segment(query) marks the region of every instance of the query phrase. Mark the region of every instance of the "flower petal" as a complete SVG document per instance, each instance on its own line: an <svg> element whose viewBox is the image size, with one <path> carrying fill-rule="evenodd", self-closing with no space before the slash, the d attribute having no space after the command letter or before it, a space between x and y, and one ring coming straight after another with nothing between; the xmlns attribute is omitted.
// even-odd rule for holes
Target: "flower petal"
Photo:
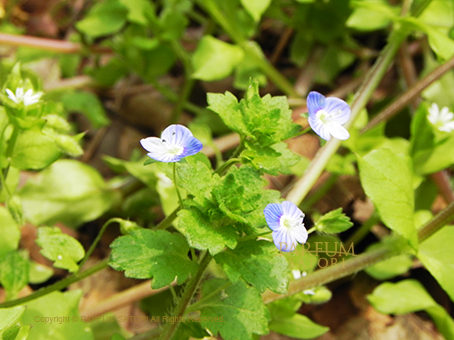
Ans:
<svg viewBox="0 0 454 340"><path fill-rule="evenodd" d="M176 124L174 124L169 126L163 131L161 135L161 139L165 140L167 142L172 144L173 145L177 145L185 147L193 136L193 135L189 129L182 125Z"/></svg>
<svg viewBox="0 0 454 340"><path fill-rule="evenodd" d="M187 156L191 156L197 154L203 147L202 143L197 139L198 138L193 137L191 139L184 148L184 150L182 154L179 156L182 158Z"/></svg>
<svg viewBox="0 0 454 340"><path fill-rule="evenodd" d="M326 124L326 127L330 134L334 137L341 140L345 140L349 138L350 136L348 131L342 126L336 123L329 123L331 124Z"/></svg>
<svg viewBox="0 0 454 340"><path fill-rule="evenodd" d="M149 138L142 139L141 138L140 143L145 150L149 152L153 152L157 150L162 148L162 142L160 138L154 137L147 137Z"/></svg>
<svg viewBox="0 0 454 340"><path fill-rule="evenodd" d="M4 90L7 92L8 96L8 98L10 98L12 100L17 103L17 100L15 94L9 89Z"/></svg>
<svg viewBox="0 0 454 340"><path fill-rule="evenodd" d="M344 101L338 98L332 97L330 97L326 99L326 101L325 110L329 113L331 114L331 121L335 122L341 125L345 124L348 120L350 116L351 111L349 105Z"/></svg>
<svg viewBox="0 0 454 340"><path fill-rule="evenodd" d="M328 141L331 137L328 130L321 121L321 120L314 115L312 117L311 114L308 118L309 125L311 126L312 130L322 138Z"/></svg>
<svg viewBox="0 0 454 340"><path fill-rule="evenodd" d="M295 239L300 243L302 244L306 243L306 242L308 238L308 233L305 227L304 228L304 224L301 224L301 228L295 228L292 230L292 234Z"/></svg>
<svg viewBox="0 0 454 340"><path fill-rule="evenodd" d="M309 115L315 115L317 112L325 107L325 97L321 94L315 91L311 91L308 96L307 99L307 106L309 113Z"/></svg>
<svg viewBox="0 0 454 340"><path fill-rule="evenodd" d="M292 219L296 219L301 218L301 224L303 220L305 215L295 204L289 201L285 201L281 203L283 214Z"/></svg>
<svg viewBox="0 0 454 340"><path fill-rule="evenodd" d="M270 229L274 231L279 229L281 228L280 223L280 218L282 217L283 213L281 204L271 203L269 204L268 204L264 210L264 213L266 221Z"/></svg>
<svg viewBox="0 0 454 340"><path fill-rule="evenodd" d="M281 251L285 252L289 252L293 251L296 247L297 243L295 239L291 236L287 229L282 229L278 231L275 231L272 233L273 241L277 248Z"/></svg>

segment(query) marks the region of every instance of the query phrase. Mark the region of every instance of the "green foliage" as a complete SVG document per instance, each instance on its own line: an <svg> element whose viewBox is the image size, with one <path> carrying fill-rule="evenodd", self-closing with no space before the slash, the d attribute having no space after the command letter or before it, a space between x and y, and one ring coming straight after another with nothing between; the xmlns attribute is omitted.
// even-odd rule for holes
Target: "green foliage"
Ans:
<svg viewBox="0 0 454 340"><path fill-rule="evenodd" d="M100 127L108 125L110 121L109 120L102 105L97 96L90 92L79 91L75 92L69 92L62 96L61 100L64 106L67 111L73 111L83 113L88 118L95 128L100 128Z"/></svg>
<svg viewBox="0 0 454 340"><path fill-rule="evenodd" d="M28 260L23 257L22 255L15 251L9 251L0 263L0 282L4 289L6 290L7 300L16 299L18 292L28 284L29 274L29 265Z"/></svg>
<svg viewBox="0 0 454 340"><path fill-rule="evenodd" d="M83 320L79 314L79 303L83 292L78 290L63 292L54 292L34 300L27 302L27 307L22 317L22 323L28 325L33 325L29 334L29 339L40 340L95 340L91 330ZM46 319L40 319L48 317L48 322L45 322ZM66 316L66 322L62 320Z"/></svg>
<svg viewBox="0 0 454 340"><path fill-rule="evenodd" d="M222 79L230 75L237 64L243 59L244 55L243 51L240 47L223 42L210 36L205 36L200 42L197 49L192 57L192 62L194 69L193 78L209 81Z"/></svg>
<svg viewBox="0 0 454 340"><path fill-rule="evenodd" d="M415 280L405 280L395 284L391 283L384 283L377 287L372 294L367 297L369 301L379 312L387 314L404 314L424 310L429 314L434 321L440 332L444 335L446 339L454 339L454 322L445 309L436 303L433 298L429 295L421 284Z"/></svg>
<svg viewBox="0 0 454 340"><path fill-rule="evenodd" d="M220 334L226 340L253 340L252 333L259 334L264 334L268 333L268 324L269 314L261 299L259 292L254 287L249 287L241 280L234 284L221 279L212 279L204 283L202 287L202 298L205 301L200 309L202 321L200 324L210 330L214 335ZM216 322L204 321L203 318L222 318L222 322Z"/></svg>
<svg viewBox="0 0 454 340"><path fill-rule="evenodd" d="M176 277L178 285L184 283L190 275L194 275L197 268L196 262L190 260L187 256L189 248L184 238L180 234L170 233L166 231L154 231L143 229L137 229L131 231L129 235L118 237L111 245L112 251L109 265L116 270L125 270L125 276L142 279L153 278L152 287L156 289L169 285Z"/></svg>
<svg viewBox="0 0 454 340"><path fill-rule="evenodd" d="M19 196L22 201L24 209L24 214L26 219L37 225L44 224L54 224L57 222L61 222L71 227L76 227L87 221L97 218L109 208L113 201L112 193L107 188L102 178L97 171L89 166L79 162L71 160L61 160L54 163L35 177L30 179L19 192Z"/></svg>
<svg viewBox="0 0 454 340"><path fill-rule="evenodd" d="M38 233L37 244L43 249L39 252L50 260L54 261L54 267L66 269L71 272L77 272L80 267L76 264L85 256L85 252L81 244L75 239L67 234L63 234L59 228L55 227L40 227Z"/></svg>
<svg viewBox="0 0 454 340"><path fill-rule="evenodd" d="M454 239L454 231L449 227L445 227L436 233L423 243L421 245L417 255L419 259L447 293L454 302L454 285L452 279L452 275L454 267L454 262L452 258L449 245Z"/></svg>
<svg viewBox="0 0 454 340"><path fill-rule="evenodd" d="M311 339L320 336L329 331L329 328L316 324L307 317L297 313L302 303L300 297L300 293L296 296L290 297L282 300L273 302L268 306L272 320L269 325L270 330L297 339Z"/></svg>
<svg viewBox="0 0 454 340"><path fill-rule="evenodd" d="M341 208L334 210L325 214L316 222L315 227L318 231L329 234L334 234L342 232L348 229L354 225L350 220L350 218L343 213Z"/></svg>
<svg viewBox="0 0 454 340"><path fill-rule="evenodd" d="M404 236L415 249L418 243L416 230L413 219L414 205L414 197L412 179L412 174L408 165L407 156L401 157L386 149L379 149L371 152L363 157L358 157L359 171L361 182L366 193L372 200L377 208L381 218L386 225L393 230Z"/></svg>
<svg viewBox="0 0 454 340"><path fill-rule="evenodd" d="M0 261L11 251L17 249L19 244L20 236L20 232L19 227L17 223L13 218L5 207L0 206L0 234L2 235L0 238Z"/></svg>
<svg viewBox="0 0 454 340"><path fill-rule="evenodd" d="M0 309L0 336L4 339L6 335L13 331L17 331L17 327L20 320L26 308L22 306L18 306L12 308Z"/></svg>
<svg viewBox="0 0 454 340"><path fill-rule="evenodd" d="M215 256L216 263L221 264L230 281L234 283L238 282L242 278L263 293L267 288L277 293L286 293L288 282L287 271L288 263L284 256L280 255L276 247L271 242L263 241L250 240L248 241L240 242L234 250L227 250Z"/></svg>

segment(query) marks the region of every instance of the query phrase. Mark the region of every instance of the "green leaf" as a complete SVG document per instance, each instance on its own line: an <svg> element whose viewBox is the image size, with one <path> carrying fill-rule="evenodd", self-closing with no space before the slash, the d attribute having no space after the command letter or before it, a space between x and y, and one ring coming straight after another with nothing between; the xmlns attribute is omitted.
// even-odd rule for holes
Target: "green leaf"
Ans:
<svg viewBox="0 0 454 340"><path fill-rule="evenodd" d="M190 246L200 250L208 250L212 256L222 251L226 246L232 249L237 245L237 235L234 227L229 224L225 225L217 221L209 221L196 207L192 207L189 209L185 209L178 212L178 216L180 217L178 226L185 235Z"/></svg>
<svg viewBox="0 0 454 340"><path fill-rule="evenodd" d="M234 167L230 168L228 173L215 186L212 193L220 209L225 215L234 220L250 226L254 228L266 226L263 211L267 204L271 202L278 202L280 195L279 191L269 190L264 190L263 187L265 183L256 170L249 166L244 165L239 168Z"/></svg>
<svg viewBox="0 0 454 340"><path fill-rule="evenodd" d="M177 182L179 186L183 187L187 192L195 197L195 201L199 203L199 204L203 204L205 199L211 200L211 190L213 186L214 182L211 169L205 163L198 161L193 164L187 162L185 163L178 163L176 171L179 178Z"/></svg>
<svg viewBox="0 0 454 340"><path fill-rule="evenodd" d="M16 251L11 251L6 255L0 263L0 282L6 291L7 296L7 300L11 300L17 298L17 295L21 289L25 287L28 283L29 273L29 267L28 260Z"/></svg>
<svg viewBox="0 0 454 340"><path fill-rule="evenodd" d="M23 315L22 320L23 324L34 325L30 330L28 339L39 340L95 340L91 330L83 320L79 314L79 305L80 299L83 293L81 290L74 290L63 293L59 292L54 292L26 303L27 307Z"/></svg>
<svg viewBox="0 0 454 340"><path fill-rule="evenodd" d="M29 263L29 283L34 284L39 284L45 282L53 276L54 272L55 271L51 268L30 260Z"/></svg>
<svg viewBox="0 0 454 340"><path fill-rule="evenodd" d="M417 234L413 219L414 207L414 196L412 178L412 173L409 168L407 159L394 154L391 150L385 149L379 149L373 151L362 157L358 156L358 162L360 173L360 179L363 187L366 193L374 203L379 213L382 220L386 226L404 236L416 250L418 244Z"/></svg>
<svg viewBox="0 0 454 340"><path fill-rule="evenodd" d="M56 162L36 176L30 179L19 192L22 202L26 219L36 225L45 224L53 224L60 222L71 227L76 227L87 221L90 221L102 215L111 205L114 199L113 193L107 189L103 179L99 173L91 167L80 162L72 160L61 160Z"/></svg>
<svg viewBox="0 0 454 340"><path fill-rule="evenodd" d="M132 230L129 235L118 237L111 245L112 251L109 265L116 270L124 270L127 277L142 279L153 278L152 285L154 289L161 288L169 284L176 279L178 284L182 284L188 279L189 275L194 275L197 269L197 264L188 258L189 248L186 241L182 235L158 230L153 231L146 229Z"/></svg>
<svg viewBox="0 0 454 340"><path fill-rule="evenodd" d="M404 314L424 310L430 315L439 330L446 339L454 339L454 321L442 306L438 305L419 282L415 280L405 280L395 284L391 283L383 283L374 290L372 294L367 297L369 301L379 312L387 314Z"/></svg>
<svg viewBox="0 0 454 340"><path fill-rule="evenodd" d="M352 4L355 9L348 19L346 24L348 27L362 31L370 31L382 29L388 27L392 19L398 15L398 8L392 8L385 0L365 0L361 1L352 1Z"/></svg>
<svg viewBox="0 0 454 340"><path fill-rule="evenodd" d="M207 95L208 109L212 110L218 114L226 125L233 131L237 132L241 135L247 135L251 136L247 129L243 119L243 115L239 110L239 104L237 98L233 94L229 92L225 92L225 94L213 93L208 93Z"/></svg>
<svg viewBox="0 0 454 340"><path fill-rule="evenodd" d="M365 269L366 273L372 277L377 280L387 280L397 276L405 273L409 271L413 264L412 255L408 254L401 254L380 262ZM367 248L367 251L369 251L380 247L380 244L376 244Z"/></svg>
<svg viewBox="0 0 454 340"><path fill-rule="evenodd" d="M329 328L324 326L319 325L311 320L307 317L303 315L299 314L294 314L290 317L285 317L273 316L273 320L270 322L269 326L270 330L293 338L300 339L312 339L320 336L324 334L329 331Z"/></svg>
<svg viewBox="0 0 454 340"><path fill-rule="evenodd" d="M240 47L223 42L211 36L204 36L199 43L197 48L192 57L192 63L194 68L194 72L192 76L194 78L206 81L211 81L223 79L232 73L234 68L244 57L244 52Z"/></svg>
<svg viewBox="0 0 454 340"><path fill-rule="evenodd" d="M242 4L247 11L254 19L257 23L259 21L262 15L266 10L270 4L272 0L240 0Z"/></svg>
<svg viewBox="0 0 454 340"><path fill-rule="evenodd" d="M454 230L450 227L444 227L421 244L417 255L419 259L427 269L431 273L441 286L448 294L454 302L454 283L452 279L452 275L454 268L454 260L452 256L451 246L454 241Z"/></svg>
<svg viewBox="0 0 454 340"><path fill-rule="evenodd" d="M263 293L267 288L277 293L286 293L288 282L287 271L288 267L288 263L284 256L280 255L273 243L266 241L249 240L249 241L240 242L234 250L227 250L215 256L216 262L222 265L225 272L230 280L234 283L238 282L242 278Z"/></svg>
<svg viewBox="0 0 454 340"><path fill-rule="evenodd" d="M128 9L127 20L134 23L145 26L149 24L150 18L155 18L155 11L153 3L145 0L118 0L122 5Z"/></svg>
<svg viewBox="0 0 454 340"><path fill-rule="evenodd" d="M54 261L54 267L65 269L71 272L76 272L80 267L76 264L84 257L85 253L84 249L80 243L74 238L66 234L63 234L59 228L55 227L42 227L38 229L38 236L36 243L43 249L39 252L47 258Z"/></svg>
<svg viewBox="0 0 454 340"><path fill-rule="evenodd" d="M329 234L334 234L342 232L348 229L354 225L350 220L350 218L343 213L341 208L334 210L329 212L323 215L317 222L315 226L318 231Z"/></svg>
<svg viewBox="0 0 454 340"><path fill-rule="evenodd" d="M0 336L3 336L3 334L20 322L20 319L24 312L26 308L22 306L15 306L17 307L8 308L4 308L0 309Z"/></svg>
<svg viewBox="0 0 454 340"><path fill-rule="evenodd" d="M76 28L81 32L92 38L95 38L115 33L121 29L126 22L126 18L128 11L120 1L116 0L108 0L96 3L84 17L83 19L76 23Z"/></svg>
<svg viewBox="0 0 454 340"><path fill-rule="evenodd" d="M260 147L259 145L255 146L251 149L246 150L242 152L241 157L250 161L257 170L261 170L272 175L279 175L279 173L286 174L291 174L291 167L297 164L301 157L288 149L288 145L284 142L280 142L270 146Z"/></svg>
<svg viewBox="0 0 454 340"><path fill-rule="evenodd" d="M100 101L96 95L90 92L80 91L75 92L71 92L64 95L61 100L66 110L71 111L79 112L84 114L88 118L95 128L100 128L100 127L109 125L110 121L106 115L105 111Z"/></svg>
<svg viewBox="0 0 454 340"><path fill-rule="evenodd" d="M210 296L204 301L202 309L200 307L202 321L201 325L211 331L215 336L219 333L224 340L253 340L252 333L259 334L266 334L268 331L268 324L269 314L267 309L264 305L259 292L252 287L248 287L242 280L232 285L228 281L220 279L214 279L204 282L202 289L202 299L206 296ZM202 320L205 318L223 318L217 322ZM213 292L219 292L214 295Z"/></svg>
<svg viewBox="0 0 454 340"><path fill-rule="evenodd" d="M11 164L15 167L22 170L29 170L27 169L37 170L45 168L60 158L62 154L53 139L39 131L35 130L26 130L21 132L18 138L13 152Z"/></svg>
<svg viewBox="0 0 454 340"><path fill-rule="evenodd" d="M4 207L0 205L0 235L1 233L0 242L0 261L2 261L5 255L11 251L17 249L19 244L20 236L20 231L19 227L17 223L10 214L8 210Z"/></svg>

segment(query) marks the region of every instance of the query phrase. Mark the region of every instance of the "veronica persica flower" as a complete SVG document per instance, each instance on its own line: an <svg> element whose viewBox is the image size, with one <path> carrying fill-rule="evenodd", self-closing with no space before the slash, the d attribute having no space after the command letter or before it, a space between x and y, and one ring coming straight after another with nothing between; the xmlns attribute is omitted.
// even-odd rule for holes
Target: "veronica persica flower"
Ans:
<svg viewBox="0 0 454 340"><path fill-rule="evenodd" d="M264 211L265 218L268 225L273 232L272 235L274 243L280 251L289 252L295 249L298 242L304 244L309 236L303 224L304 214L296 205L288 201L285 201L280 204L272 203L267 205Z"/></svg>
<svg viewBox="0 0 454 340"><path fill-rule="evenodd" d="M450 132L454 130L454 115L447 107L443 107L441 111L439 109L437 104L433 103L429 109L429 113L427 117L429 120L438 130L446 132Z"/></svg>
<svg viewBox="0 0 454 340"><path fill-rule="evenodd" d="M202 143L194 137L189 129L181 125L170 125L161 133L161 138L153 137L149 137L141 140L140 142L143 148L148 151L148 156L153 159L162 162L177 162L185 157L197 154L203 147Z"/></svg>
<svg viewBox="0 0 454 340"><path fill-rule="evenodd" d="M8 99L9 98L13 101L18 104L22 102L23 102L24 106L28 106L37 103L40 99L43 93L42 92L38 92L34 93L32 89L28 89L25 93L23 88L22 87L18 87L17 86L15 94L9 89L5 90L8 95Z"/></svg>
<svg viewBox="0 0 454 340"><path fill-rule="evenodd" d="M341 140L345 140L349 138L349 133L342 125L346 123L350 116L350 107L346 102L338 98L330 97L326 98L318 92L313 91L309 93L307 100L307 105L309 112L309 116L308 121L312 129L322 138L326 140L330 140L331 136Z"/></svg>

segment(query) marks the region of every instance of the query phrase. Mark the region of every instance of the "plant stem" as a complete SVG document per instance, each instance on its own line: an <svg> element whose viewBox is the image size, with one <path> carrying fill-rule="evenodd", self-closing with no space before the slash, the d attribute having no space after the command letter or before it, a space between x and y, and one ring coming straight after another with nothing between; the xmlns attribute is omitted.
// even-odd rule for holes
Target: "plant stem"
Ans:
<svg viewBox="0 0 454 340"><path fill-rule="evenodd" d="M401 110L409 103L414 99L426 88L435 81L445 74L454 67L454 57L449 60L443 64L438 67L419 81L412 85L409 89L377 115L361 130L361 134L369 130L373 127L382 122L388 120L396 114Z"/></svg>
<svg viewBox="0 0 454 340"><path fill-rule="evenodd" d="M231 165L236 164L234 163L239 163L242 161L238 158L232 158L222 164L215 172L217 174L221 175L225 173Z"/></svg>
<svg viewBox="0 0 454 340"><path fill-rule="evenodd" d="M19 135L20 131L20 129L15 125L13 125L13 131L11 136L8 142L8 145L6 150L5 157L7 161L8 164L6 168L2 170L3 172L3 176L5 180L6 181L11 163L11 159L17 139Z"/></svg>
<svg viewBox="0 0 454 340"><path fill-rule="evenodd" d="M365 106L383 77L392 62L395 55L401 43L406 38L406 32L396 31L391 34L388 45L384 49L374 65L369 72L357 93L351 106L351 115L350 120L344 125L347 129L352 126L356 118ZM329 161L339 147L342 141L333 137L327 144L318 151L305 174L295 185L288 195L287 200L299 205L320 176Z"/></svg>
<svg viewBox="0 0 454 340"><path fill-rule="evenodd" d="M29 295L25 297L10 301L5 302L0 304L0 308L6 308L15 306L20 305L46 295L55 291L59 291L63 289L76 282L80 281L89 276L99 271L108 267L109 258L82 272L75 274L53 284L49 286L40 289Z"/></svg>
<svg viewBox="0 0 454 340"><path fill-rule="evenodd" d="M198 270L196 274L191 278L186 287L183 294L180 299L172 314L173 320L177 320L183 315L193 296L199 284L208 265L212 258L207 251L203 256L199 264ZM181 322L175 322L173 323L167 323L164 328L159 339L162 340L170 340L174 335L180 323Z"/></svg>
<svg viewBox="0 0 454 340"><path fill-rule="evenodd" d="M355 273L365 268L391 257L398 255L401 251L392 244L382 244L373 250L344 261L342 266L339 264L316 271L298 280L291 282L287 294L278 294L268 291L261 295L265 303L269 303L295 294L307 289L322 285L339 279ZM418 230L419 243L423 242L441 228L454 219L454 201L451 204L430 221Z"/></svg>
<svg viewBox="0 0 454 340"><path fill-rule="evenodd" d="M85 256L79 265L79 270L80 270L89 258L93 252L100 240L105 231L109 225L115 222L121 223L123 221L119 218L112 218L105 222L98 234L96 238L85 255Z"/></svg>
<svg viewBox="0 0 454 340"><path fill-rule="evenodd" d="M179 189L177 184L176 167L176 162L174 162L173 165L173 169L174 185L178 196L180 207L183 208L183 203Z"/></svg>

